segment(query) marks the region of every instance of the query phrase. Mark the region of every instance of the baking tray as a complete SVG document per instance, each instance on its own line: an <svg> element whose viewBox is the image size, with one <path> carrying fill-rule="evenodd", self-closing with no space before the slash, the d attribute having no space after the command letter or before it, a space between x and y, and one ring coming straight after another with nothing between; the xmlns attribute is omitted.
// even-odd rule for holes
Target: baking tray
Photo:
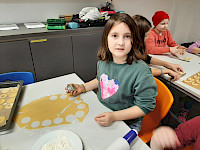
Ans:
<svg viewBox="0 0 200 150"><path fill-rule="evenodd" d="M16 107L18 103L19 97L23 83L23 81L14 81L10 82L4 82L0 83L0 96L2 100L1 101L2 104L0 104L1 105L0 114L1 117L7 117L3 119L7 120L5 122L1 124L0 131L3 131L8 130L13 118L14 113L16 109ZM6 110L7 103L8 104L10 104L10 111L9 109ZM8 101L9 99L13 101L13 103ZM6 93L7 89L9 92ZM7 113L7 112L11 111L9 112L11 113ZM4 99L5 94L6 96ZM7 114L6 116L5 111ZM14 91L14 92L12 91L13 89ZM1 95L4 94L3 96ZM4 124L6 125L1 125ZM14 95L11 95L12 94Z"/></svg>

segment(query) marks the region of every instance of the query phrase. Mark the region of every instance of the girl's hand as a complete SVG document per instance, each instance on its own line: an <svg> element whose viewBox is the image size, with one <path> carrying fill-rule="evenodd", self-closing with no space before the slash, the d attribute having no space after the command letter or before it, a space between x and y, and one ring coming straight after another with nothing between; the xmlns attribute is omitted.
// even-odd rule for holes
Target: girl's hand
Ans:
<svg viewBox="0 0 200 150"><path fill-rule="evenodd" d="M172 77L172 81L176 81L176 80L180 79L181 75L180 77L180 74L171 70L169 70L168 73L168 75Z"/></svg>
<svg viewBox="0 0 200 150"><path fill-rule="evenodd" d="M170 47L170 50L171 54L178 57L178 55L184 55L185 51L185 50L186 49L181 46L176 46L174 47Z"/></svg>
<svg viewBox="0 0 200 150"><path fill-rule="evenodd" d="M183 46L178 46L178 49L181 49L186 50L187 48Z"/></svg>
<svg viewBox="0 0 200 150"><path fill-rule="evenodd" d="M155 130L155 131L152 136L150 145L152 150L155 150L168 148L173 149L177 149L181 144L175 132L172 128L164 126L162 126Z"/></svg>
<svg viewBox="0 0 200 150"><path fill-rule="evenodd" d="M94 118L97 123L102 126L108 126L114 121L116 121L114 119L113 112L105 112L101 114Z"/></svg>
<svg viewBox="0 0 200 150"><path fill-rule="evenodd" d="M168 63L167 68L172 70L178 73L179 72L183 72L184 73L183 69L180 65L176 64L174 64Z"/></svg>
<svg viewBox="0 0 200 150"><path fill-rule="evenodd" d="M65 89L67 94L68 93L71 95L77 95L82 93L83 91L83 90L82 86L77 84L73 84L75 88L75 90L73 91L68 91L68 88L66 87ZM67 84L67 87L69 85L71 84Z"/></svg>
<svg viewBox="0 0 200 150"><path fill-rule="evenodd" d="M185 54L185 49L179 46L177 52L178 54L183 55Z"/></svg>

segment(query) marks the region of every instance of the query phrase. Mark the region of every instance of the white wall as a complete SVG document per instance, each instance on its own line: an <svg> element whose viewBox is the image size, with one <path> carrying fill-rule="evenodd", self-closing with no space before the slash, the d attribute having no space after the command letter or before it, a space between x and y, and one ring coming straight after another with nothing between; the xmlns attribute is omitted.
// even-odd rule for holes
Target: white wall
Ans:
<svg viewBox="0 0 200 150"><path fill-rule="evenodd" d="M93 7L97 7L101 6L99 0L0 0L0 24L20 23L29 22L38 22L38 21L42 22L46 22L47 19L52 18L58 18L59 15L65 15L78 14L81 10L82 8L90 6Z"/></svg>
<svg viewBox="0 0 200 150"><path fill-rule="evenodd" d="M162 10L168 13L170 17L170 20L169 29L175 41L180 44L185 42L196 41L200 39L200 0L122 0L113 0L113 4L115 8L115 9L124 10L130 15L132 16L137 14L145 16L152 24L152 17L156 11Z"/></svg>
<svg viewBox="0 0 200 150"><path fill-rule="evenodd" d="M132 16L136 14L139 14L144 16L151 21L151 19L155 11L161 10L166 11L169 15L171 20L169 25L169 29L175 41L180 44L184 42L197 41L200 37L200 0L113 0L114 8L116 9L123 10L127 13ZM0 24L18 23L29 22L39 22L37 21L45 22L49 18L58 18L59 15L66 15L75 14L79 13L82 8L89 6L99 7L103 0L0 0Z"/></svg>

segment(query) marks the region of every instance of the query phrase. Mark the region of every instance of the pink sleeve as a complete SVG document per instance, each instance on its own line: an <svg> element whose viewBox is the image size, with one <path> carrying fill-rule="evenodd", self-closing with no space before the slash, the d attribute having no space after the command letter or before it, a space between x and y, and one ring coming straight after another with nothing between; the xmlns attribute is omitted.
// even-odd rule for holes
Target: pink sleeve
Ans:
<svg viewBox="0 0 200 150"><path fill-rule="evenodd" d="M198 41L194 43L188 47L187 52L193 53L192 52L192 50L195 48L200 48L200 40L198 40Z"/></svg>
<svg viewBox="0 0 200 150"><path fill-rule="evenodd" d="M156 42L156 40L153 34L149 34L147 39L145 43L146 48L146 52L149 54L161 54L165 53L170 52L170 48L168 47L157 47Z"/></svg>
<svg viewBox="0 0 200 150"><path fill-rule="evenodd" d="M172 36L169 30L167 30L168 36L168 46L170 47L174 47L179 45L174 41Z"/></svg>
<svg viewBox="0 0 200 150"><path fill-rule="evenodd" d="M199 116L197 117L196 117L186 122L179 125L175 130L176 133L178 137L181 144L181 148L183 148L185 146L189 145L194 144L195 147L199 147L196 149L200 149L200 141L199 143L200 139L200 116Z"/></svg>

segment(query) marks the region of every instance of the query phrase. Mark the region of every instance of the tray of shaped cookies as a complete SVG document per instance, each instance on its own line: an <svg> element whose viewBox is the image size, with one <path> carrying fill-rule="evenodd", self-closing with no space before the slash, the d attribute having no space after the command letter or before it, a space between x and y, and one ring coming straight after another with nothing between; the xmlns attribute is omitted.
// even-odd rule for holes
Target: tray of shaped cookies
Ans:
<svg viewBox="0 0 200 150"><path fill-rule="evenodd" d="M13 116L18 102L19 97L23 83L23 81L19 81L15 82L4 82L0 83L0 131L3 131L8 129L12 121Z"/></svg>

